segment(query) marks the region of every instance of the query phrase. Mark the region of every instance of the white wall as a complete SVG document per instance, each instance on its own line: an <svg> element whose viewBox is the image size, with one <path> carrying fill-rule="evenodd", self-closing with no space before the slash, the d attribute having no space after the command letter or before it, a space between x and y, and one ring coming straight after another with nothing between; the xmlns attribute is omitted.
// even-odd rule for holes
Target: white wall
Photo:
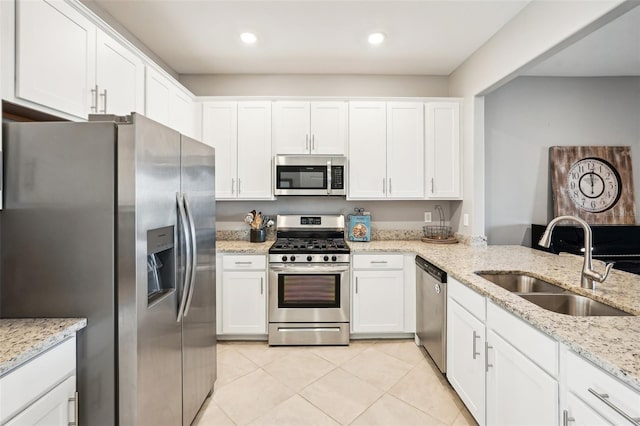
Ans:
<svg viewBox="0 0 640 426"><path fill-rule="evenodd" d="M283 75L273 75L247 74L229 75L220 74L218 75L180 75L180 82L197 95L204 96L296 96L385 97L448 96L448 78L436 76L364 75L303 75L299 74Z"/></svg>
<svg viewBox="0 0 640 426"><path fill-rule="evenodd" d="M634 182L636 206L640 198L640 77L599 78L541 77L520 77L485 97L485 203L486 231L489 244L517 244L530 245L530 223L545 224L553 217L549 171L548 147L560 145L630 145L634 167Z"/></svg>
<svg viewBox="0 0 640 426"><path fill-rule="evenodd" d="M484 171L483 102L481 96L514 78L521 72L541 61L632 8L637 2L614 0L591 1L585 0L570 1L533 1L478 50L450 76L449 96L464 97L464 121L463 138L464 172L463 187L464 201L454 214L459 221L459 232L480 238L485 235L484 200ZM462 216L468 213L471 217L469 228L462 225Z"/></svg>

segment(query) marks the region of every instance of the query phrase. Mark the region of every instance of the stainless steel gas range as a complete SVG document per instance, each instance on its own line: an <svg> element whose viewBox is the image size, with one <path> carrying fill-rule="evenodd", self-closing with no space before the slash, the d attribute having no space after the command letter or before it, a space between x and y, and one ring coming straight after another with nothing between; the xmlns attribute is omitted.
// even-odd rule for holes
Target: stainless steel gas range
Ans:
<svg viewBox="0 0 640 426"><path fill-rule="evenodd" d="M344 215L278 215L277 220L277 239L269 251L269 327L268 340L270 345L349 345L350 294L349 273L349 249L344 240Z"/></svg>

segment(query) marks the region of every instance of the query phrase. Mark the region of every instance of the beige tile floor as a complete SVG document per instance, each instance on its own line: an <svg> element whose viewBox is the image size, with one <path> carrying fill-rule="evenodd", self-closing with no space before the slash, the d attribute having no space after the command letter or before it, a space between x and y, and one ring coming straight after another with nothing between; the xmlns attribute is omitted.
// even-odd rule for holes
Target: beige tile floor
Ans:
<svg viewBox="0 0 640 426"><path fill-rule="evenodd" d="M357 425L361 426L386 425L392 426L427 425L472 425L476 424L456 394L428 357L410 340L387 340L383 341L352 341L348 347L270 347L264 342L219 342L218 347L218 377L213 396L206 401L194 424L199 426L256 425Z"/></svg>

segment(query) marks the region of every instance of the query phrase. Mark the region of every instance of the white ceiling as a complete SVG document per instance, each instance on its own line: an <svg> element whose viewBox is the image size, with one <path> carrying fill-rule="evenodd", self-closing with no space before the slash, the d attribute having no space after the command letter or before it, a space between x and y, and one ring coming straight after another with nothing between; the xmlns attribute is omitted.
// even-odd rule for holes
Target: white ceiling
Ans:
<svg viewBox="0 0 640 426"><path fill-rule="evenodd" d="M247 1L185 0L86 0L95 3L115 19L179 74L237 73L302 74L355 74L448 75L520 11L531 0L402 0L398 1L330 0ZM381 46L373 47L366 42L368 34L374 31L384 32L388 38ZM242 45L238 37L243 31L255 32L259 41L253 46Z"/></svg>
<svg viewBox="0 0 640 426"><path fill-rule="evenodd" d="M640 7L637 7L583 38L555 55L527 71L524 75L540 76L640 76Z"/></svg>

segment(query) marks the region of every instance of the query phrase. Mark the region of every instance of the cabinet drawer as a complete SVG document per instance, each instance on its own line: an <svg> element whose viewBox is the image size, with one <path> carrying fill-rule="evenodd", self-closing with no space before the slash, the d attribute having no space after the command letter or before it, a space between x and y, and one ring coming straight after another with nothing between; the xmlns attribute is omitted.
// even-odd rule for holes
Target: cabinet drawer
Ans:
<svg viewBox="0 0 640 426"><path fill-rule="evenodd" d="M603 398L633 418L640 418L640 393L629 387L590 362L570 351L566 351L565 360L567 375L567 388L593 409L613 423L622 425L631 423L626 420L611 407L591 392L589 389L601 395L606 394L609 398Z"/></svg>
<svg viewBox="0 0 640 426"><path fill-rule="evenodd" d="M558 343L553 339L529 325L520 319L491 302L487 303L487 327L493 330L535 363L554 377L558 376Z"/></svg>
<svg viewBox="0 0 640 426"><path fill-rule="evenodd" d="M262 255L223 255L223 269L226 270L235 269L233 270L260 269L266 269L266 256Z"/></svg>
<svg viewBox="0 0 640 426"><path fill-rule="evenodd" d="M72 337L31 360L0 378L0 423L11 417L35 401L68 377L74 375L76 363L76 338Z"/></svg>
<svg viewBox="0 0 640 426"><path fill-rule="evenodd" d="M355 269L403 269L403 256L400 254L395 255L383 254L378 254L374 255L353 255L353 263L352 267Z"/></svg>
<svg viewBox="0 0 640 426"><path fill-rule="evenodd" d="M483 322L485 321L486 315L486 308L485 297L477 293L454 278L450 276L448 278L447 287L448 297L455 300L473 315Z"/></svg>

